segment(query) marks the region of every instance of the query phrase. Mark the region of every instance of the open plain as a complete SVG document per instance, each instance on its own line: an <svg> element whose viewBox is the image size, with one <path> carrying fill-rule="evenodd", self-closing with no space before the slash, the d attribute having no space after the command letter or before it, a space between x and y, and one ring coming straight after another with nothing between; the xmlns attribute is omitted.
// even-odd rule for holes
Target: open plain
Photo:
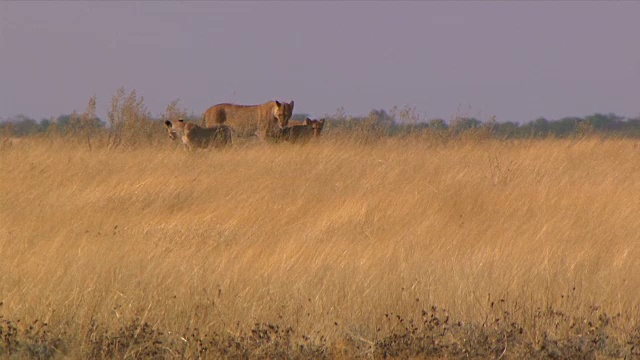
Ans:
<svg viewBox="0 0 640 360"><path fill-rule="evenodd" d="M640 144L634 140L597 138L509 140L463 138L445 140L415 135L384 137L369 141L329 135L306 144L240 144L226 150L186 151L170 141L115 148L43 136L3 143L0 155L0 356L95 358L210 358L225 357L278 358L428 357L517 358L615 358L640 356Z"/></svg>

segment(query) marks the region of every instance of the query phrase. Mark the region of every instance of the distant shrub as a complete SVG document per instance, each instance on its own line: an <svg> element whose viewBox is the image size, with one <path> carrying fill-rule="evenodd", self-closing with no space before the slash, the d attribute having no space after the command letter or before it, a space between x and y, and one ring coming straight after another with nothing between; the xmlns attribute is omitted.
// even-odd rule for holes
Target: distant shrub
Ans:
<svg viewBox="0 0 640 360"><path fill-rule="evenodd" d="M152 120L151 115L144 104L144 97L138 97L134 89L127 95L124 88L119 88L116 93L112 98L111 104L111 108L108 114L110 129L107 143L109 148L116 148L120 146L132 146L144 144L151 144L158 140L163 133L161 123Z"/></svg>

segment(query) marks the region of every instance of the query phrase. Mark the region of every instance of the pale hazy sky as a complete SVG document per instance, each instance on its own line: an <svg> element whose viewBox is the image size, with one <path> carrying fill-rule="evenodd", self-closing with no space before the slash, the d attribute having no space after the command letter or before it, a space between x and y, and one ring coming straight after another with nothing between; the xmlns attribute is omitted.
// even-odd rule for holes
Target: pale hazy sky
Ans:
<svg viewBox="0 0 640 360"><path fill-rule="evenodd" d="M494 114L498 121L529 121L542 116L552 119L610 112L629 117L640 116L640 2L549 2L361 2L220 2L114 1L106 2L0 1L0 119L22 114L38 119L84 110L90 96L97 95L99 116L105 119L111 98L119 87L137 91L154 117L160 115L171 101L179 98L181 105L198 114L213 104L224 102L255 104L272 100L295 101L295 112L319 117L343 106L346 114L365 115L372 109L413 106L425 120L438 117L448 120L458 114L486 120Z"/></svg>

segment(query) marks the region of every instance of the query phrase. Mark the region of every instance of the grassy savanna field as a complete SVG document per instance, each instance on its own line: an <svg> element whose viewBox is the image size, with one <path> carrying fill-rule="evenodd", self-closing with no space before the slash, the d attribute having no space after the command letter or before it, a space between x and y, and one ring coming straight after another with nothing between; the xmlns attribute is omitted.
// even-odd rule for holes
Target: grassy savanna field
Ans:
<svg viewBox="0 0 640 360"><path fill-rule="evenodd" d="M46 138L26 138L0 147L0 356L85 358L94 357L317 357L340 358L393 356L503 358L611 358L640 356L640 331L640 145L634 140L593 138L524 140L464 139L441 141L418 136L386 137L367 142L327 135L308 144L238 144L229 150L188 152L170 141L116 149Z"/></svg>

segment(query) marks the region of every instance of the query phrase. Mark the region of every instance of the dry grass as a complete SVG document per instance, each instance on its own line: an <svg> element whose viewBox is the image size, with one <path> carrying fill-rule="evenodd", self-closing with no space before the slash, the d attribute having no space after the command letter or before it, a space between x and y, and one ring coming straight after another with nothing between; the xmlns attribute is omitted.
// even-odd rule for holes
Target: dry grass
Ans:
<svg viewBox="0 0 640 360"><path fill-rule="evenodd" d="M174 144L108 149L31 138L0 149L0 338L0 352L35 356L108 357L184 356L347 357L376 355L421 356L546 357L582 355L631 356L637 352L640 278L640 166L638 142L630 140L453 141L434 143L415 138L384 138L363 144L328 137L307 145L241 145L227 151L186 152Z"/></svg>

